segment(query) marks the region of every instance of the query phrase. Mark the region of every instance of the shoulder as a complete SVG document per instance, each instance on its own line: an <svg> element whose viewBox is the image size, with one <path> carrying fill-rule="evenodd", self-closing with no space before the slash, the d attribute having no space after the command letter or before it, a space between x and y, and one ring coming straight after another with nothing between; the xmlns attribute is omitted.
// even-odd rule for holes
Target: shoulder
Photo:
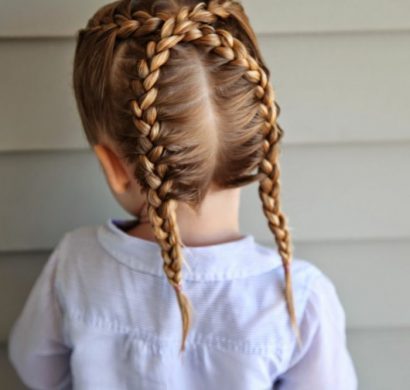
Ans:
<svg viewBox="0 0 410 390"><path fill-rule="evenodd" d="M303 290L303 296L304 304L302 316L302 320L307 317L313 315L315 320L319 321L321 316L326 315L338 315L344 322L344 314L342 306L335 283L325 271L316 265L310 260L303 258L295 258L292 263L292 271L293 283L295 287L302 286Z"/></svg>
<svg viewBox="0 0 410 390"><path fill-rule="evenodd" d="M300 326L308 326L312 327L324 319L320 317L324 311L337 311L341 307L335 286L329 275L322 269L312 262L315 260L297 257L294 257L292 261L291 273L292 275L292 286L295 304ZM276 271L283 287L285 283L283 267Z"/></svg>
<svg viewBox="0 0 410 390"><path fill-rule="evenodd" d="M321 324L321 322L331 320L344 326L345 322L345 314L338 293L336 286L330 276L322 269L318 266L314 264L312 260L304 258L295 257L292 262L292 283L295 299L299 304L299 317L301 326L308 326L313 329ZM281 269L280 274L284 283L284 273Z"/></svg>
<svg viewBox="0 0 410 390"><path fill-rule="evenodd" d="M98 241L98 231L101 225L96 224L92 225L90 224L72 229L63 234L49 257L48 263L52 263L55 267L56 281L58 283L65 279L69 278L83 271L85 267L94 266L93 262L100 257L98 255L103 253Z"/></svg>
<svg viewBox="0 0 410 390"><path fill-rule="evenodd" d="M293 342L288 344L291 348L287 352L293 351L294 355L301 357L311 348L315 348L325 340L329 348L334 344L343 343L346 336L346 315L343 305L339 296L339 292L335 284L329 275L323 270L309 260L298 258L294 258L292 271L294 298L296 307L298 324L301 333L303 346L301 351L297 348L296 341L292 336ZM288 359L292 358L289 354Z"/></svg>
<svg viewBox="0 0 410 390"><path fill-rule="evenodd" d="M61 238L56 247L62 252L69 252L77 250L92 245L97 242L97 236L98 230L101 225L94 224L96 225L88 225L77 227L65 233Z"/></svg>
<svg viewBox="0 0 410 390"><path fill-rule="evenodd" d="M332 356L332 360L337 363L338 370L347 370L348 375L352 375L351 364L346 342L346 314L335 284L328 275L317 267L313 265L315 276L309 280L303 294L303 304L298 315L298 325L301 336L302 344L300 348L292 336L289 346L282 356L282 370L285 371L294 366L294 373L306 367L312 367L312 370L322 370L317 374L317 378L325 378L325 375L334 373L334 366L329 364L328 356ZM311 268L311 262L308 266L305 260L303 266ZM348 380L346 376L343 380Z"/></svg>
<svg viewBox="0 0 410 390"><path fill-rule="evenodd" d="M301 325L309 328L311 332L316 332L331 325L341 333L345 333L346 323L346 314L336 286L332 279L324 272L319 270L318 274L310 283L306 292L306 301L304 314L301 320Z"/></svg>
<svg viewBox="0 0 410 390"><path fill-rule="evenodd" d="M306 258L294 255L291 261L291 276L295 310L299 324L304 317L310 317L303 323L309 322L311 326L314 320L318 321L321 313L327 310L339 310L335 305L338 301L336 289L332 281L325 271L315 264L313 259ZM285 276L281 258L276 248L256 243L256 256L266 258L266 263L270 262L272 265L268 271L254 276L250 282L247 282L247 290L252 289L259 305L260 301L269 302L273 302L276 309L281 312L276 317L288 318L286 307L283 297L283 292L285 284ZM288 328L287 324L281 321L277 323L281 332ZM272 327L277 326L272 323Z"/></svg>
<svg viewBox="0 0 410 390"><path fill-rule="evenodd" d="M305 328L309 327L314 332L324 321L331 321L340 328L345 327L345 313L336 286L330 276L322 269L314 263L314 259L310 259L297 256L293 256L291 264L291 270L292 288L296 313L300 326ZM282 296L282 292L285 285L284 269L280 261L277 265L269 272L261 276L267 279L262 283L257 282L262 287L266 287L265 294L271 295L271 298ZM267 256L279 257L278 251L272 248L258 244L258 251Z"/></svg>
<svg viewBox="0 0 410 390"><path fill-rule="evenodd" d="M71 266L82 259L86 258L90 260L100 253L102 250L98 237L98 231L102 228L103 224L91 224L89 225L85 225L74 228L68 231L62 235L55 248L53 254L56 253L62 266Z"/></svg>
<svg viewBox="0 0 410 390"><path fill-rule="evenodd" d="M291 262L292 286L300 300L310 294L311 289L315 289L315 283L320 283L320 280L325 280L325 282L331 283L329 278L320 267L314 264L313 260L293 255ZM274 277L276 284L284 284L284 271L281 258L276 248L270 247L256 242L255 248L257 257L264 257L272 259L274 265L269 273L269 277Z"/></svg>
<svg viewBox="0 0 410 390"><path fill-rule="evenodd" d="M310 259L294 256L292 260L291 272L292 276L292 288L297 321L302 336L303 350L299 352L293 331L290 326L287 310L284 301L280 304L282 321L278 321L271 326L275 335L281 342L281 362L285 368L292 359L296 360L296 356L301 356L314 345L327 338L329 347L333 343L340 343L345 339L346 323L346 315L336 285L328 274L314 263L314 259ZM269 288L278 296L282 297L283 288L285 284L284 279L284 271L281 265L271 271L269 279L274 278L276 288Z"/></svg>

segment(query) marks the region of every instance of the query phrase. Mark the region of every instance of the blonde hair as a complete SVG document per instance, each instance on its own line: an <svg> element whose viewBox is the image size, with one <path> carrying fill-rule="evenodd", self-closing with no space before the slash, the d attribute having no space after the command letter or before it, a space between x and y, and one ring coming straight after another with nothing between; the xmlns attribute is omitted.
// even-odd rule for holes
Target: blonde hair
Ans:
<svg viewBox="0 0 410 390"><path fill-rule="evenodd" d="M236 1L226 0L199 1L195 0L125 0L112 3L100 8L84 28L79 31L75 56L73 81L78 107L88 141L92 144L97 144L103 131L119 145L125 159L135 165L135 176L146 195L149 219L164 260L163 267L166 277L175 290L182 317L182 352L185 348L186 339L191 326L192 306L182 287L183 244L181 240L176 218L177 201L185 202L197 211L211 184L219 189L233 188L259 181L259 194L270 229L273 233L283 265L285 278L284 292L291 323L300 346L300 336L293 303L291 276L292 249L287 220L280 208L279 144L284 132L277 122L280 109L269 81L269 71L262 58L255 34L241 4Z"/></svg>

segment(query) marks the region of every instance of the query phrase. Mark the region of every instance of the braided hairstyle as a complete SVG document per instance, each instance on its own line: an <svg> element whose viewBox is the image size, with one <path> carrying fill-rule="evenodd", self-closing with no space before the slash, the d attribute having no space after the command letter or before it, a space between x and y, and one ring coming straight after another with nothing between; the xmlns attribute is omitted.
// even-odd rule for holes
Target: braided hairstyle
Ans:
<svg viewBox="0 0 410 390"><path fill-rule="evenodd" d="M183 290L182 267L184 262L183 246L176 219L177 202L185 202L196 211L210 188L224 189L242 186L257 181L264 214L273 233L283 265L285 278L284 293L292 327L300 347L301 341L293 303L291 273L292 248L286 218L280 210L279 145L283 132L277 121L280 110L269 82L269 71L262 58L255 34L241 4L231 0L200 1L196 0L124 0L108 4L97 11L85 28L79 31L74 62L74 89L78 107L88 141L92 144L98 144L102 132L111 137L119 146L124 159L135 167L135 177L146 195L149 220L162 254L164 273L175 291L182 318L182 352L192 323L192 305Z"/></svg>

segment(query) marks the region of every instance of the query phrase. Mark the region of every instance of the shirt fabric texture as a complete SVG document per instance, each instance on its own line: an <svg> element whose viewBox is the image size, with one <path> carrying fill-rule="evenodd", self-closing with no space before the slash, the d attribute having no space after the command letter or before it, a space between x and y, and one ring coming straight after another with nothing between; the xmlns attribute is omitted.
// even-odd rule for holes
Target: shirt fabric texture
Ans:
<svg viewBox="0 0 410 390"><path fill-rule="evenodd" d="M278 250L257 243L253 235L247 234L237 240L208 246L184 247L183 288L193 305L193 324L187 339L186 350L180 356L181 332L181 317L174 290L166 279L159 245L155 242L129 235L124 231L137 221L110 218L104 224L79 227L65 234L53 251L31 291L26 303L9 336L9 358L23 382L32 389L75 389L208 390L357 390L357 378L354 366L346 344L345 313L333 283L318 267L303 259L293 257L292 278L296 314L301 332L302 348L298 348L290 323L283 294L284 274Z"/></svg>

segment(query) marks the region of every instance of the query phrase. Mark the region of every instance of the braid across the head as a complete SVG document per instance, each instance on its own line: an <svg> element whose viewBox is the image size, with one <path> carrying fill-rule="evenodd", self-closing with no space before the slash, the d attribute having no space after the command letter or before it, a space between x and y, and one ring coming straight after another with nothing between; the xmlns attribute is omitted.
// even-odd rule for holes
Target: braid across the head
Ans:
<svg viewBox="0 0 410 390"><path fill-rule="evenodd" d="M157 1L149 2L143 0L135 2L121 1L102 8L80 33L76 56L76 68L86 67L81 44L88 39L95 45L103 45L106 53L99 75L97 69L91 77L100 78L100 88L95 93L94 102L88 103L82 94L91 81L75 76L76 95L80 103L80 111L90 142L97 142L98 137L91 129L96 128L101 116L118 111L117 120L110 118L112 127L118 126L125 104L131 117L130 123L135 130L132 134L128 121L115 136L124 146L128 158L136 163L135 174L146 193L149 219L156 238L161 248L165 275L175 291L181 312L183 329L181 351L185 350L185 344L192 320L192 308L182 286L183 247L176 219L176 206L182 200L197 205L204 196L210 183L214 182L222 188L233 187L260 180L259 193L269 226L274 235L285 270L285 296L292 325L300 342L293 302L291 283L291 245L286 220L280 209L279 148L282 130L276 121L279 111L269 80L269 73L261 58L254 34L240 4L234 1L212 0L208 2L187 1ZM209 80L215 78L213 98L223 104L237 103L238 109L248 110L250 115L232 114L232 120L227 117L225 121L240 130L224 128L215 130L224 133L217 139L242 152L210 154L208 147L190 143L193 135L180 134L180 144L176 142L182 119L186 120L186 109L199 110L188 103L183 91L174 90L175 100L180 102L181 109L177 112L175 107L165 108L171 98L161 97L161 82L165 85L164 77L169 77L168 85L176 81L165 72L173 53L180 45L195 47L198 62L207 66ZM128 71L128 95L122 92L125 88L110 87L113 79L110 73L121 42L129 42L129 47L139 54L137 59L129 60L130 54L123 54L134 68ZM103 107L108 96L113 102L91 117L89 111L97 110L95 100L100 99ZM217 160L199 175L196 171L209 160L212 155ZM114 99L116 92L123 93L120 98ZM250 173L258 167L257 175ZM197 138L205 138L201 132Z"/></svg>

